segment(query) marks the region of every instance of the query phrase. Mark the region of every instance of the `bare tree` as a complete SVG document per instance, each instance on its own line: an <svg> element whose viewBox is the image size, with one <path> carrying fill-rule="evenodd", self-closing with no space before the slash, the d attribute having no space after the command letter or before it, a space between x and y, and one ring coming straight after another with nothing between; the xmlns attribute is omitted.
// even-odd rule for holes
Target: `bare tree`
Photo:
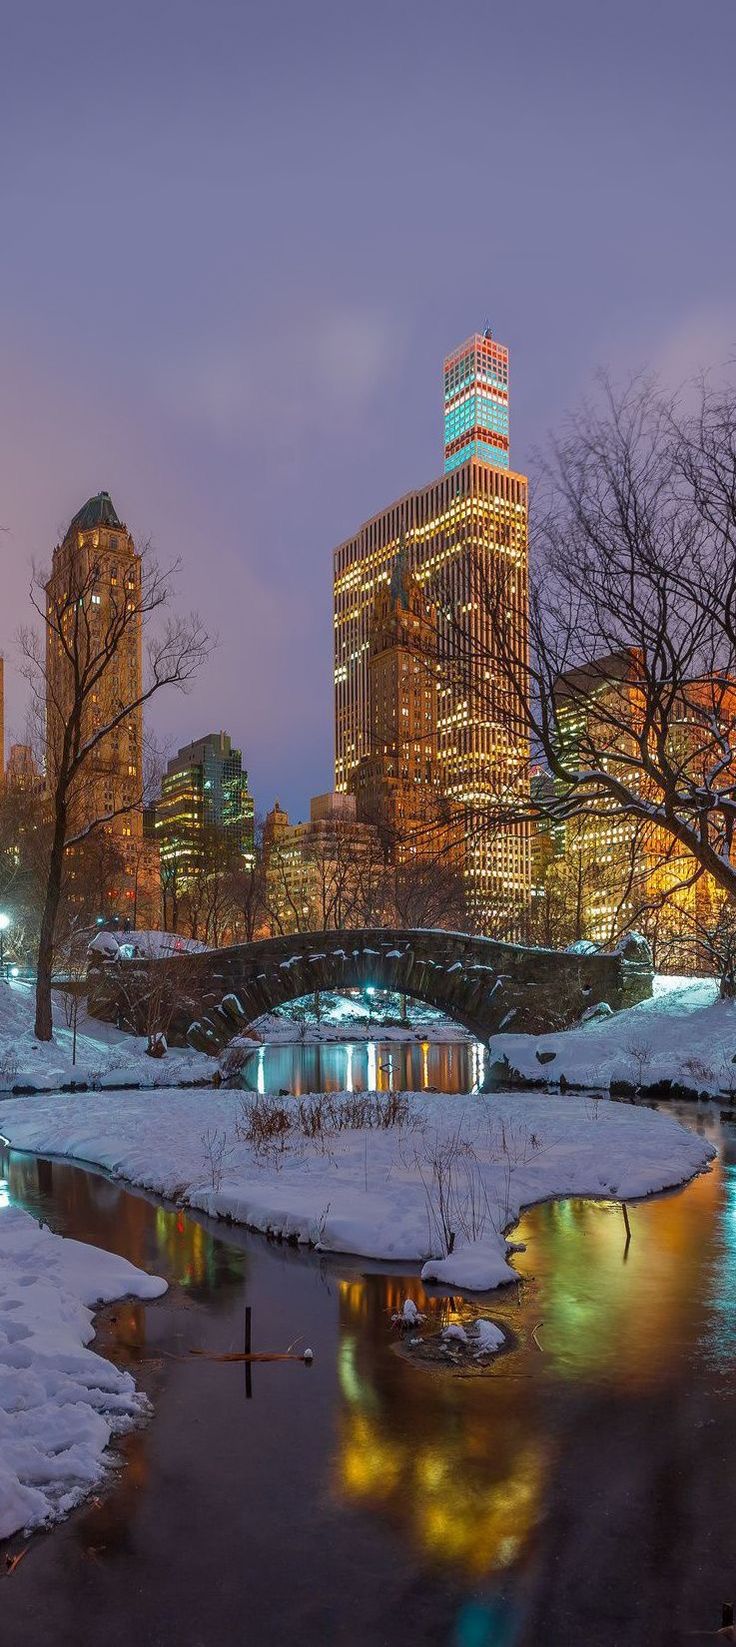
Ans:
<svg viewBox="0 0 736 1647"><path fill-rule="evenodd" d="M394 864L388 872L388 902L387 917L391 924L411 929L422 928L446 928L457 931L465 930L467 925L467 903L464 878L461 870L440 853L434 858L415 857Z"/></svg>
<svg viewBox="0 0 736 1647"><path fill-rule="evenodd" d="M29 962L36 952L40 922L41 889L44 881L48 854L48 836L42 798L37 789L20 789L8 782L0 788L0 906L12 916L7 946L20 963Z"/></svg>
<svg viewBox="0 0 736 1647"><path fill-rule="evenodd" d="M443 593L442 612L453 633L459 679L491 723L500 717L519 732L520 761L479 825L492 830L513 818L567 820L580 817L641 825L651 866L669 862L674 888L706 874L728 895L736 898L736 862L733 854L736 813L736 389L715 392L701 383L695 413L663 398L651 384L638 381L620 395L606 384L601 402L586 406L555 445L535 507L528 635L524 626L508 621L525 571L522 557L511 544L495 553L478 553L472 566L470 599L486 611L490 639L484 646ZM524 747L528 741L553 774L553 795L540 803L529 794Z"/></svg>
<svg viewBox="0 0 736 1647"><path fill-rule="evenodd" d="M525 942L555 949L580 940L592 940L604 947L610 947L627 932L640 931L647 937L658 965L667 947L668 931L675 916L680 925L687 924L687 906L694 881L700 878L697 866L691 865L689 875L678 874L680 855L670 842L662 847L654 868L650 850L651 825L632 819L623 826L583 815L570 818L566 825L564 846L549 858L541 874L535 876L532 896L520 931ZM680 898L674 911L675 887Z"/></svg>
<svg viewBox="0 0 736 1647"><path fill-rule="evenodd" d="M269 921L277 932L337 930L381 923L385 910L385 860L375 830L366 825L350 824L345 827L330 822L305 826L303 836L292 830L285 839L277 838L269 848L266 869L266 893Z"/></svg>
<svg viewBox="0 0 736 1647"><path fill-rule="evenodd" d="M263 821L258 819L255 826L254 852L248 861L239 853L227 871L227 885L234 933L238 941L249 942L264 934L268 923L268 903L263 850Z"/></svg>
<svg viewBox="0 0 736 1647"><path fill-rule="evenodd" d="M178 894L178 929L216 948L233 937L234 915L232 897L232 877L243 860L237 844L229 836L227 830L218 825L208 825L197 833L195 854L188 867Z"/></svg>
<svg viewBox="0 0 736 1647"><path fill-rule="evenodd" d="M694 921L685 941L695 950L700 967L707 969L720 977L720 993L722 998L730 1000L736 998L736 906L731 900L722 899L718 907L714 908L702 919Z"/></svg>
<svg viewBox="0 0 736 1647"><path fill-rule="evenodd" d="M62 930L58 933L55 954L56 985L61 996L64 1020L72 1035L71 1059L72 1065L76 1065L78 1021L80 1001L84 998L88 971L90 932L82 912L67 911L67 919L58 923Z"/></svg>
<svg viewBox="0 0 736 1647"><path fill-rule="evenodd" d="M35 576L30 598L43 626L42 632L23 630L20 639L35 710L47 719L50 844L39 937L35 1033L40 1040L52 1039L51 988L55 936L62 892L65 854L116 818L141 804L144 786L121 797L101 816L96 801L95 762L105 741L125 727L164 686L186 689L207 653L209 642L197 616L167 616L175 567L161 571L146 548L141 557L141 573L132 587L126 579L100 596L102 564L95 551L89 548L69 557L66 577L53 584ZM136 671L115 666L141 635L147 643L143 682Z"/></svg>
<svg viewBox="0 0 736 1647"><path fill-rule="evenodd" d="M172 1033L172 1027L188 1014L191 1020L201 1011L202 973L195 954L183 949L146 960L145 955L136 960L118 960L103 964L98 973L97 987L101 999L108 1006L113 1001L118 1024L146 1037L148 1054L153 1057L161 1056Z"/></svg>

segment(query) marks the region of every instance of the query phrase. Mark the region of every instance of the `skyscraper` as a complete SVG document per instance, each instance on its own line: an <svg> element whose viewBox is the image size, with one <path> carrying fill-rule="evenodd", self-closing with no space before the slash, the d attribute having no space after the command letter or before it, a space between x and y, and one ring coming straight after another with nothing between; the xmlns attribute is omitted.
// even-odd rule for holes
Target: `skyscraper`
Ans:
<svg viewBox="0 0 736 1647"><path fill-rule="evenodd" d="M472 456L502 468L509 468L509 364L508 349L494 340L490 331L475 335L444 359L444 415L445 471L450 472Z"/></svg>
<svg viewBox="0 0 736 1647"><path fill-rule="evenodd" d="M375 600L370 629L368 680L371 752L358 763L352 782L359 820L376 824L389 862L403 863L415 858L440 859L452 855L447 804L442 795L437 757L438 677L436 611L428 606L419 583L410 570L403 537L387 584L381 581Z"/></svg>
<svg viewBox="0 0 736 1647"><path fill-rule="evenodd" d="M78 657L85 667L100 649L100 637L108 635L126 601L140 602L141 561L130 533L118 517L109 494L104 491L89 499L73 518L61 543L54 548L51 574L45 588L47 606L55 613L55 623L46 627L46 759L48 780L53 784L64 727L72 704L74 666ZM104 735L88 759L72 803L72 830L96 820L108 820L107 829L123 842L143 835L140 795L142 784L142 707L138 707L120 724ZM142 623L141 617L121 628L120 639L102 673L85 698L81 736L83 744L96 729L112 721L117 701L135 703L142 694ZM82 625L77 622L74 590L90 588L94 578L94 589ZM58 623L67 642L55 631Z"/></svg>
<svg viewBox="0 0 736 1647"><path fill-rule="evenodd" d="M254 862L254 803L248 787L248 774L243 768L241 750L233 748L230 736L222 731L208 734L182 747L168 763L162 782L162 794L155 807L155 831L160 850L163 881L175 872L181 884L203 867L209 840L214 838L220 848L231 849L249 868Z"/></svg>
<svg viewBox="0 0 736 1647"><path fill-rule="evenodd" d="M140 925L158 925L160 906L156 849L143 840L143 773L141 560L130 532L118 516L108 492L103 491L88 499L71 521L63 539L53 550L51 574L45 586L48 617L46 631L46 780L53 787L75 692L75 674L86 675L79 732L82 747L101 730L102 734L83 764L69 801L68 834L93 830L98 853L106 849L110 873L106 878L105 913L126 916ZM73 848L78 860L70 869L70 882L80 884L82 848ZM122 720L117 719L121 703L133 706ZM73 889L72 901L82 901Z"/></svg>
<svg viewBox="0 0 736 1647"><path fill-rule="evenodd" d="M444 797L466 816L465 868L469 909L478 927L508 934L531 891L528 828L521 822L489 827L492 816L527 791L529 750L516 704L509 704L508 692L494 691L493 640L490 620L477 599L478 574L502 565L507 586L509 619L523 643L527 624L527 480L508 468L508 352L485 334L475 336L445 361L445 474L427 487L407 494L375 516L334 551L335 786L339 790L352 789L359 764L371 754L370 633L377 594L387 584L403 537L407 562L427 605L439 596L437 621L438 671L435 752L439 784ZM468 652L477 659L478 680L469 682L458 663Z"/></svg>

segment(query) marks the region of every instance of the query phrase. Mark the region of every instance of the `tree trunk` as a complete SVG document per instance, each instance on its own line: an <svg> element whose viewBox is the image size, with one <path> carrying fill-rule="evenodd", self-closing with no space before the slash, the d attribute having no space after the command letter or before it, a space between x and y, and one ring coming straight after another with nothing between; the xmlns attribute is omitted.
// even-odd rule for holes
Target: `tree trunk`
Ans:
<svg viewBox="0 0 736 1647"><path fill-rule="evenodd" d="M54 830L39 941L37 972L35 1024L34 1032L37 1040L48 1042L52 1040L52 1016L51 989L56 928L61 895L66 828L66 807L60 804L56 811Z"/></svg>

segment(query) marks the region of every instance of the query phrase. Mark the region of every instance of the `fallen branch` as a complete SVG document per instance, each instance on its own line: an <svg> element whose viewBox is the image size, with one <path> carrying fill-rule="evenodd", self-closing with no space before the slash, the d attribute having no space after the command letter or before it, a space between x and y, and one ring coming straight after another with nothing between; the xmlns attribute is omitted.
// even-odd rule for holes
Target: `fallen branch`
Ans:
<svg viewBox="0 0 736 1647"><path fill-rule="evenodd" d="M308 1348L303 1353L283 1352L252 1352L248 1354L241 1352L235 1352L215 1353L190 1347L189 1355L216 1362L234 1362L238 1363L251 1362L293 1361L307 1363L311 1363L313 1359L313 1352ZM188 1359L185 1357L177 1357L177 1359Z"/></svg>
<svg viewBox="0 0 736 1647"><path fill-rule="evenodd" d="M9 1553L5 1558L5 1564L6 1570L4 1576L8 1577L12 1575L28 1553L28 1546L12 1557Z"/></svg>

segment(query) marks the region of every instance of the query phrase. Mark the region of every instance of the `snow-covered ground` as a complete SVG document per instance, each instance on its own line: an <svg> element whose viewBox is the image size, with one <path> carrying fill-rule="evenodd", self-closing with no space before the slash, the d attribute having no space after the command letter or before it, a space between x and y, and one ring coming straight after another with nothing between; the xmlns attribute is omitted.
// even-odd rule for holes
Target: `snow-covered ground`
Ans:
<svg viewBox="0 0 736 1647"><path fill-rule="evenodd" d="M66 1020L63 994L55 990L52 997L54 1037L51 1043L38 1043L33 1033L35 999L33 986L21 981L0 981L0 1093L26 1086L37 1091L52 1091L72 1082L110 1088L128 1083L146 1087L212 1080L216 1065L207 1055L190 1049L171 1049L159 1060L146 1055L146 1037L136 1037L89 1016L83 999L79 1005L77 1029L76 1060L72 1063L72 1030Z"/></svg>
<svg viewBox="0 0 736 1647"><path fill-rule="evenodd" d="M580 1097L555 1098L540 1095L448 1096L414 1093L399 1101L400 1125L336 1128L334 1105L346 1113L365 1096L344 1094L322 1099L324 1125L310 1138L299 1128L299 1106L320 1099L260 1098L240 1092L162 1090L153 1095L89 1093L11 1099L0 1105L0 1130L14 1145L100 1165L117 1176L219 1216L329 1250L423 1265L423 1278L481 1291L512 1279L504 1233L524 1206L546 1198L570 1195L632 1198L679 1184L706 1166L714 1151L702 1138L658 1111ZM253 1104L282 1111L289 1125L261 1149L251 1143Z"/></svg>
<svg viewBox="0 0 736 1647"><path fill-rule="evenodd" d="M298 1043L354 1043L363 1041L432 1043L437 1044L471 1043L474 1037L460 1025L445 1019L432 1019L404 1026L385 1024L367 1014L346 1015L337 1022L303 1023L286 1015L266 1014L255 1020L253 1027L264 1043L275 1045Z"/></svg>
<svg viewBox="0 0 736 1647"><path fill-rule="evenodd" d="M106 1449L111 1437L145 1418L150 1410L147 1398L136 1390L132 1377L86 1347L94 1337L91 1307L130 1295L147 1300L165 1292L166 1281L145 1274L123 1258L79 1242L54 1235L21 1209L10 1206L0 1196L0 1540L19 1530L43 1526L65 1515L102 1481L110 1462Z"/></svg>
<svg viewBox="0 0 736 1647"><path fill-rule="evenodd" d="M491 1037L490 1060L508 1059L509 1067L525 1080L559 1082L562 1076L571 1085L608 1090L612 1083L625 1082L641 1088L667 1080L699 1093L736 1099L736 1001L720 1000L717 979L656 978L653 998L609 1017L593 1019L577 1028L539 1036L502 1034Z"/></svg>

